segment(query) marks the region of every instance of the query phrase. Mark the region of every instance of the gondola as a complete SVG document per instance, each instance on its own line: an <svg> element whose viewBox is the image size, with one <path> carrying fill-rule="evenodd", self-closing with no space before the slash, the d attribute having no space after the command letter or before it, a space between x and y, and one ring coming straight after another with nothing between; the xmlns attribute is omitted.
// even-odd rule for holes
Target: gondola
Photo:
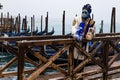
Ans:
<svg viewBox="0 0 120 80"><path fill-rule="evenodd" d="M32 35L36 35L38 33L38 29L32 32L33 33L30 32L24 35L25 36L30 36L32 33Z"/></svg>
<svg viewBox="0 0 120 80"><path fill-rule="evenodd" d="M46 30L44 30L35 34L38 36L42 35L46 33Z"/></svg>
<svg viewBox="0 0 120 80"><path fill-rule="evenodd" d="M44 35L53 35L55 31L54 30L54 26L51 31L52 32L48 32Z"/></svg>

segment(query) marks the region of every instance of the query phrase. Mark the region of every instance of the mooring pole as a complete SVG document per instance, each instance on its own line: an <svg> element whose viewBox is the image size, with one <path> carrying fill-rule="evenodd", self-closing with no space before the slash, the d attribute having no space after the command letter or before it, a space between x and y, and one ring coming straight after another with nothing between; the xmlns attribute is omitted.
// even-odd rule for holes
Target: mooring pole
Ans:
<svg viewBox="0 0 120 80"><path fill-rule="evenodd" d="M8 33L10 28L9 25L9 12L7 12L7 21L6 25L7 29L6 27Z"/></svg>
<svg viewBox="0 0 120 80"><path fill-rule="evenodd" d="M65 35L65 11L63 11L63 15L62 22L62 35Z"/></svg>
<svg viewBox="0 0 120 80"><path fill-rule="evenodd" d="M48 33L48 13L47 11L47 16L45 18L45 25L46 33Z"/></svg>
<svg viewBox="0 0 120 80"><path fill-rule="evenodd" d="M25 27L24 29L26 32L27 28L27 16L25 16Z"/></svg>
<svg viewBox="0 0 120 80"><path fill-rule="evenodd" d="M1 24L0 33L0 37L3 29L3 13L1 13Z"/></svg>
<svg viewBox="0 0 120 80"><path fill-rule="evenodd" d="M92 14L92 19L94 19L94 14Z"/></svg>
<svg viewBox="0 0 120 80"><path fill-rule="evenodd" d="M101 27L99 33L103 33L103 20L101 20Z"/></svg>
<svg viewBox="0 0 120 80"><path fill-rule="evenodd" d="M33 36L33 17L31 17L31 36Z"/></svg>
<svg viewBox="0 0 120 80"><path fill-rule="evenodd" d="M112 9L111 20L111 24L110 33L116 33L116 8L114 6Z"/></svg>
<svg viewBox="0 0 120 80"><path fill-rule="evenodd" d="M18 14L18 33L20 36L20 30L21 18L20 14Z"/></svg>
<svg viewBox="0 0 120 80"><path fill-rule="evenodd" d="M42 25L43 21L43 16L41 14L41 33L42 31L42 27L43 23Z"/></svg>
<svg viewBox="0 0 120 80"><path fill-rule="evenodd" d="M35 15L33 15L33 31L35 31Z"/></svg>

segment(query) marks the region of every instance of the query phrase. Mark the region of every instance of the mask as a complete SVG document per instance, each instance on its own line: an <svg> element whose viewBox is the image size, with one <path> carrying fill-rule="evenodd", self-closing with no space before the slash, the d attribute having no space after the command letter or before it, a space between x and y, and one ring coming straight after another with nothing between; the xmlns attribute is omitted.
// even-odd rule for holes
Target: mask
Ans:
<svg viewBox="0 0 120 80"><path fill-rule="evenodd" d="M85 9L83 9L82 12L82 18L88 18L90 15L90 13Z"/></svg>

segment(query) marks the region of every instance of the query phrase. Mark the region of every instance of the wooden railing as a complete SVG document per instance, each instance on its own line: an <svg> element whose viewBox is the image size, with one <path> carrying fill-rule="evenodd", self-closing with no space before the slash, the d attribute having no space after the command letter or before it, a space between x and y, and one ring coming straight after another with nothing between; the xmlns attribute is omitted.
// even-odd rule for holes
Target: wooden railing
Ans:
<svg viewBox="0 0 120 80"><path fill-rule="evenodd" d="M18 72L10 73L8 73L12 75L17 74L18 78L18 80L25 80L23 79L29 80L33 80L35 79L47 69L50 67L51 67L56 70L65 75L65 79L73 79L78 80L83 77L86 76L90 76L99 73L103 73L103 77L102 75L103 80L107 80L108 74L109 76L108 71L115 70L113 69L118 69L120 66L111 67L111 65L115 62L117 58L119 58L120 49L117 46L120 40L120 36L117 32L115 36L115 34L103 35L105 34L97 34L92 40L93 43L90 47L88 52L83 49L79 44L84 41L88 41L85 39L83 39L83 40L79 42L74 39L70 36L50 36L32 37L16 37L2 38L1 36L0 40L1 42L4 41L16 41L17 43L17 50L10 46L2 44L4 48L8 49L11 53L15 54L16 56L3 67L0 70L0 76L2 77L7 75L8 74L3 74L3 71L11 65L17 61L18 61ZM66 54L65 51L68 51L68 64L67 71L53 62L63 54ZM52 46L58 44L56 45L65 44L60 49L55 46L53 47L56 51L53 56L52 56L48 59L43 55L42 54L44 53L43 46L50 45ZM74 48L77 48L85 57L85 59L76 67L74 67ZM83 68L86 64L90 63L91 62L100 67L101 68L97 70L95 69L94 71L84 72L79 73L79 70ZM24 68L24 65L25 61L26 61L36 66L36 68L35 69L31 69L26 71ZM39 59L40 62L38 63L30 59L26 56L27 52L30 52ZM40 46L40 51L38 52L36 52L31 48L35 46ZM30 72L31 74L28 76L30 77L25 78L24 75L26 72ZM114 55L108 55L112 52L114 52ZM97 57L94 56L97 55ZM98 54L99 52L99 56Z"/></svg>

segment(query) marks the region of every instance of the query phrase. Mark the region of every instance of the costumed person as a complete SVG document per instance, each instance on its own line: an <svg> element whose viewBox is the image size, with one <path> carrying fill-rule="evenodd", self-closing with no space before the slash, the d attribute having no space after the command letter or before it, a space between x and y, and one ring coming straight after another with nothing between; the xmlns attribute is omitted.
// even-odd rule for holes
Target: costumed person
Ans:
<svg viewBox="0 0 120 80"><path fill-rule="evenodd" d="M89 4L87 4L83 6L82 11L81 17L76 16L73 21L72 26L72 28L71 33L74 38L77 39L78 42L82 40L82 38L86 38L88 40L92 40L93 36L94 38L95 32L95 25L94 27L95 21L93 19L92 20L90 15L92 10L91 7L91 5ZM79 49L75 48L74 49L74 65L75 67L79 64L85 59L82 53L77 50ZM83 41L81 45L82 48L85 49L88 53L88 46L89 42L85 42ZM80 70L80 73L82 70L84 69Z"/></svg>

